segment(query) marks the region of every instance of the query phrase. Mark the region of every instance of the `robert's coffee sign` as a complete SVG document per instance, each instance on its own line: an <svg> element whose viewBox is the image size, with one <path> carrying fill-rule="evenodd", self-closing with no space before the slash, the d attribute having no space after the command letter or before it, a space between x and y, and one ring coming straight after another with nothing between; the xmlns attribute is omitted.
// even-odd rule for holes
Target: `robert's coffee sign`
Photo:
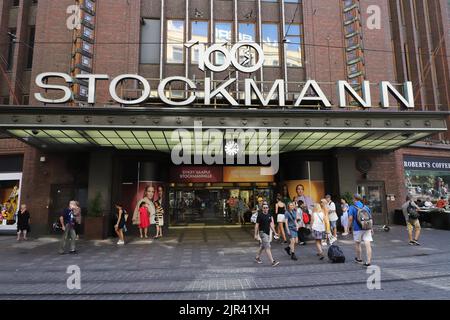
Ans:
<svg viewBox="0 0 450 320"><path fill-rule="evenodd" d="M409 156L404 156L404 168L408 170L427 170L446 171L450 171L450 159L446 158L429 158Z"/></svg>
<svg viewBox="0 0 450 320"><path fill-rule="evenodd" d="M52 90L60 91L63 96L57 99L51 99L40 93L35 93L35 98L42 103L53 104L62 104L70 102L74 97L69 85L78 80L86 81L88 85L88 92L87 103L96 104L96 85L98 81L109 81L109 94L114 101L122 105L135 105L143 103L150 97L151 91L150 83L142 76L134 74L124 74L112 78L106 74L84 74L76 75L74 80L69 74L55 72L48 72L37 75L36 81L38 87L47 91ZM248 74L258 71L263 66L265 58L263 50L258 44L250 42L239 42L230 48L224 44L215 44L209 47L191 41L185 47L199 46L199 69L203 71L209 70L211 73L222 72L229 69ZM238 78L230 78L218 84L212 81L211 77L205 77L204 86L201 90L194 81L182 76L173 76L161 80L157 89L158 98L164 103L170 106L187 106L193 103L199 95L204 101L205 106L211 105L213 99L220 98L233 107L242 105L230 94L234 89ZM286 82L282 79L275 80L268 92L262 92L253 78L249 77L244 80L245 106L252 106L252 97L256 97L262 106L267 106L271 102L275 101L277 105L282 107L286 106ZM379 83L380 104L381 108L390 108L390 95L403 107L414 109L414 96L412 82L404 82L402 93L397 90L394 85L387 81L383 81ZM363 81L362 86L362 93L361 97L347 81L337 81L336 86L339 107L348 107L347 95L351 96L359 107L372 108L372 98L369 81ZM289 102L295 107L312 103L331 108L332 104L316 80L308 80L297 94L295 101ZM143 89L140 97L134 100L126 100L118 96L117 88L124 80L137 80ZM189 88L190 96L183 100L173 100L166 96L166 89L173 83L180 83ZM239 58L240 52L254 50L257 54L256 62L252 63L248 54L243 60ZM210 59L220 52L224 56L220 65L214 64ZM58 78L64 81L66 85L48 84L49 78Z"/></svg>

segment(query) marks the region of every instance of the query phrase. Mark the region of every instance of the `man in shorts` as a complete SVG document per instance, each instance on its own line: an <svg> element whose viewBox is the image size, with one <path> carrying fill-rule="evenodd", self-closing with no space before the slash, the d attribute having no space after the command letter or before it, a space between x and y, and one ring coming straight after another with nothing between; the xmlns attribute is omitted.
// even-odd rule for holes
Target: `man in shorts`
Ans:
<svg viewBox="0 0 450 320"><path fill-rule="evenodd" d="M411 219L411 218L408 213L408 208L411 204L416 210L420 209L414 202L411 195L407 195L406 201L402 206L402 211L407 225L407 229L409 241L409 245L418 246L420 246L420 243L418 242L421 231L421 226L419 220L420 219ZM413 236L413 230L414 232L414 239Z"/></svg>
<svg viewBox="0 0 450 320"><path fill-rule="evenodd" d="M349 226L352 226L353 230L353 237L355 242L355 246L356 252L355 262L359 264L365 264L363 265L368 268L371 264L372 257L372 253L371 242L373 242L372 234L374 230L363 230L359 224L357 219L358 209L365 208L371 215L370 209L362 203L362 199L360 195L356 194L353 197L353 202L354 204L350 206L348 213L349 219ZM367 261L364 263L361 257L362 252L361 247L361 242L364 242L366 250Z"/></svg>
<svg viewBox="0 0 450 320"><path fill-rule="evenodd" d="M255 240L260 241L260 247L257 253L255 260L258 264L262 263L261 259L261 255L264 250L270 260L273 267L279 265L279 262L274 259L271 252L271 244L270 246L271 238L271 231L278 236L275 230L274 226L273 217L269 213L269 206L267 202L263 202L262 205L262 212L259 212L255 226Z"/></svg>

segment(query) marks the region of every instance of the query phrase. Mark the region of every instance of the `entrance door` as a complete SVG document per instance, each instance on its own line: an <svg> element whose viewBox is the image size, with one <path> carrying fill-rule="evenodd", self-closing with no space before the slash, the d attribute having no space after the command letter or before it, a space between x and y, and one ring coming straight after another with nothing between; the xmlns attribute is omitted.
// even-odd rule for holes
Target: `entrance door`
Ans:
<svg viewBox="0 0 450 320"><path fill-rule="evenodd" d="M372 212L375 225L383 225L387 224L387 207L385 189L384 182L365 182L358 185L358 192L365 200L365 202Z"/></svg>
<svg viewBox="0 0 450 320"><path fill-rule="evenodd" d="M251 186L241 187L216 187L212 186L207 188L202 188L196 189L192 188L174 188L169 190L170 216L170 225L202 224L211 225L238 224L238 215L237 204L239 197L243 199L246 205L251 209L255 206L258 197L262 197L270 202L271 198L271 188L255 188ZM244 213L244 219L249 222L251 214L250 211Z"/></svg>
<svg viewBox="0 0 450 320"><path fill-rule="evenodd" d="M53 184L51 187L50 196L49 213L48 218L49 216L49 226L51 226L54 222L58 220L61 213L68 205L71 200L79 201L81 209L82 216L85 216L87 209L87 187L83 186L65 185L57 185ZM80 231L83 233L83 230Z"/></svg>

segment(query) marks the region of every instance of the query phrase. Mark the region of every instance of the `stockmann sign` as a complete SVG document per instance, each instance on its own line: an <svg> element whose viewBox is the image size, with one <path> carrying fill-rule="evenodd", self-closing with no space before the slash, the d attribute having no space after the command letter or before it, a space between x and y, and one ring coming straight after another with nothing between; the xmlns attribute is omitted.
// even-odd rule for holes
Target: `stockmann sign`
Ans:
<svg viewBox="0 0 450 320"><path fill-rule="evenodd" d="M233 66L238 72L247 73L253 73L262 68L265 59L263 50L258 44L250 42L240 42L229 48L226 43L212 45L207 48L202 44L192 41L184 45L189 48L199 46L199 61L198 68L203 71L222 72ZM149 82L143 76L132 74L123 74L112 79L109 86L110 97L119 104L126 105L134 105L143 103L150 97L151 89ZM157 92L160 100L169 106L186 106L191 104L196 100L199 89L193 81L185 77L179 76L173 76L161 80ZM279 106L286 106L286 84L284 80L280 79L275 80L269 92L263 95L254 79L248 78L244 80L245 106L252 106L252 95L256 96L262 106L267 106L272 101L276 101ZM40 93L35 93L35 98L42 103L53 104L63 104L72 100L72 92L68 86L45 83L50 78L61 78L69 85L75 80L68 74L56 72L47 72L38 75L35 80L38 87L47 90L55 90L64 92L62 97L58 99L47 98ZM403 107L413 109L414 105L413 82L404 82L402 94L389 81L382 81L379 85L381 108L390 108L389 96L392 96ZM360 96L347 81L337 81L336 88L338 95L339 107L348 107L347 94L351 96L359 107L372 108L372 101L369 81L363 81L362 86L362 95ZM233 107L241 105L229 92L229 87L236 82L237 78L231 78L215 86L211 78L205 77L203 90L201 95L204 100L204 105L209 106L214 98L220 97ZM320 104L326 107L333 107L318 83L314 80L308 80L303 87L296 100L292 102L295 107L301 106L303 102ZM140 98L133 100L124 100L118 96L117 87L123 80L137 80L142 84L143 90ZM96 82L110 80L110 76L106 74L77 74L76 79L88 81L88 104L95 104L96 90ZM190 89L191 95L184 100L172 100L166 96L165 91L168 85L174 82L181 82ZM249 62L251 58L247 54L243 62L238 62L239 50L244 50L245 47L248 53L250 49L254 49L257 53L258 60L251 66ZM222 65L215 65L210 58L216 53L221 53L223 57ZM313 97L307 93L314 91Z"/></svg>

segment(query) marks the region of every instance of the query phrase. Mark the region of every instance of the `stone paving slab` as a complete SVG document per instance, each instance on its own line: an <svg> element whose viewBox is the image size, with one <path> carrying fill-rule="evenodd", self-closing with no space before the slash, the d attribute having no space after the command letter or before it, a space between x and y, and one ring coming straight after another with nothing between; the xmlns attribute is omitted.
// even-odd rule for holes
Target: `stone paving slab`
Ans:
<svg viewBox="0 0 450 320"><path fill-rule="evenodd" d="M350 296L354 299L450 299L450 250L449 246L450 232L440 230L424 229L420 247L408 246L404 227L393 227L389 233L377 232L375 236L373 264L379 266L381 271L381 290L369 290L366 283L369 276L363 267L352 262L354 255L353 243L350 238L341 238L338 243L342 248L349 262L342 264L332 264L327 261L319 261L315 255L315 249L312 242L297 249L298 262L291 261L283 249L285 245L277 243L272 244L274 256L281 262L279 267L273 269L263 255L263 265L257 265L253 260L258 244L252 240L252 228L239 228L196 229L192 230L177 229L161 240L127 239L126 246L118 247L113 239L101 241L77 241L79 255L57 255L58 239L48 237L17 243L11 236L0 236L0 242L4 248L0 253L0 294L7 299L185 299L265 299L346 299ZM78 265L81 270L81 290L68 290L66 283L69 276L66 272L69 265Z"/></svg>

